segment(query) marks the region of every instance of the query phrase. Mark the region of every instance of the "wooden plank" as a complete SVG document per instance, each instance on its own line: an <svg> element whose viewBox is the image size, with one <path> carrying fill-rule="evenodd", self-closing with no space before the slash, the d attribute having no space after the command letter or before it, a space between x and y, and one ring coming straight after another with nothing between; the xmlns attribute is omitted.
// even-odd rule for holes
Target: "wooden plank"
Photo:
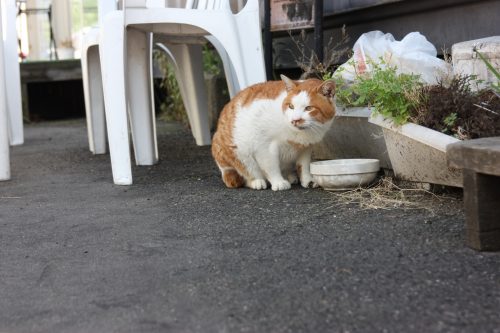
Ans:
<svg viewBox="0 0 500 333"><path fill-rule="evenodd" d="M500 212L498 208L500 205L500 177L476 173L474 170L463 169L464 183L464 204L466 219L467 241L467 245L478 250L500 250Z"/></svg>
<svg viewBox="0 0 500 333"><path fill-rule="evenodd" d="M467 229L480 232L500 229L500 177L481 174L464 168L463 172L464 180L464 204L466 217Z"/></svg>
<svg viewBox="0 0 500 333"><path fill-rule="evenodd" d="M467 239L466 241L468 246L476 250L485 251L500 251L500 230L496 230L484 232L480 232L471 230L467 230Z"/></svg>
<svg viewBox="0 0 500 333"><path fill-rule="evenodd" d="M450 144L447 148L447 155L448 165L452 167L472 170L476 172L491 175L500 176L500 137L489 137L491 138L486 138L463 141L458 143Z"/></svg>

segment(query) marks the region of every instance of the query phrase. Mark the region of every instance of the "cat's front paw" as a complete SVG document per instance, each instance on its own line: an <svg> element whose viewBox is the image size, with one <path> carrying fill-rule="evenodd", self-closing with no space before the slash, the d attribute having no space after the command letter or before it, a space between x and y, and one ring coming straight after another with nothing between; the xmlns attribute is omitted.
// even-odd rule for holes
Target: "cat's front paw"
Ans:
<svg viewBox="0 0 500 333"><path fill-rule="evenodd" d="M303 176L301 180L301 183L302 187L307 188L317 188L319 185L315 182L313 180L312 176Z"/></svg>
<svg viewBox="0 0 500 333"><path fill-rule="evenodd" d="M316 187L319 186L312 180L312 176L308 175L306 176L302 176L300 180L300 185L303 185L301 186L306 188L310 187L312 184L312 187L315 187L314 185L316 184Z"/></svg>
<svg viewBox="0 0 500 333"><path fill-rule="evenodd" d="M277 181L272 183L272 190L275 191L287 190L291 188L291 185L289 181L282 179L284 180Z"/></svg>
<svg viewBox="0 0 500 333"><path fill-rule="evenodd" d="M255 179L248 182L247 185L249 188L257 190L262 190L267 188L267 184L265 179Z"/></svg>

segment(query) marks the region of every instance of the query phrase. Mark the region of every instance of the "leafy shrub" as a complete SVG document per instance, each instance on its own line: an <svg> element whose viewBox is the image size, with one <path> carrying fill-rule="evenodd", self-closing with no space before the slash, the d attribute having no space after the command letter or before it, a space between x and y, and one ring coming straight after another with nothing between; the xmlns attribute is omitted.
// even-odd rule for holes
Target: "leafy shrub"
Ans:
<svg viewBox="0 0 500 333"><path fill-rule="evenodd" d="M492 90L475 91L472 87L478 85L475 76L456 76L446 83L442 82L432 86L425 85L419 81L419 75L398 74L395 67L384 65L371 64L373 69L371 73L356 76L354 82L350 84L342 79L338 70L333 76L337 84L337 103L348 107L365 106L373 107L374 112L392 120L397 124L403 124L409 121L453 136L460 139L469 139L500 135L500 96Z"/></svg>
<svg viewBox="0 0 500 333"><path fill-rule="evenodd" d="M420 93L423 86L418 75L408 74L398 74L395 67L382 63L380 64L372 63L372 72L358 75L352 84L345 83L337 71L333 77L337 84L337 101L344 106L370 106L374 108L374 112L392 120L397 124L404 124L410 119L410 111L418 106L422 97Z"/></svg>
<svg viewBox="0 0 500 333"><path fill-rule="evenodd" d="M440 83L436 85L424 87L422 91L423 98L419 106L412 111L411 119L414 123L437 130L460 139L472 139L481 137L500 136L500 97L491 90L484 90L476 91L471 88L477 84L472 76L455 76L448 84Z"/></svg>
<svg viewBox="0 0 500 333"><path fill-rule="evenodd" d="M160 109L159 118L169 121L178 121L184 124L188 123L187 115L184 106L182 98L176 78L173 66L171 65L165 52L157 49L154 49L153 56L162 74L163 78L158 86L165 91L164 98L160 103Z"/></svg>
<svg viewBox="0 0 500 333"><path fill-rule="evenodd" d="M204 71L209 74L215 75L216 76L221 74L222 62L221 58L219 56L213 47L209 46L209 44L205 44L202 51Z"/></svg>
<svg viewBox="0 0 500 333"><path fill-rule="evenodd" d="M169 121L178 121L186 125L188 124L188 120L187 115L177 81L175 75L174 69L168 60L168 58L164 51L155 49L153 53L153 57L162 73L163 78L160 84L160 88L166 92L160 104L160 118ZM203 50L203 62L204 72L217 76L221 73L222 61L219 56L212 47L205 43Z"/></svg>

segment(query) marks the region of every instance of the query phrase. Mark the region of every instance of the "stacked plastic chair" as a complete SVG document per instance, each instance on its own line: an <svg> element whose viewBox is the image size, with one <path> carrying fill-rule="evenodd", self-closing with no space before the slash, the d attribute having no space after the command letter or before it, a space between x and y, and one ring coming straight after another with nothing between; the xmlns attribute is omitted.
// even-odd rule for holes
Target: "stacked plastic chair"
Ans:
<svg viewBox="0 0 500 333"><path fill-rule="evenodd" d="M179 63L197 66L201 62L192 58L197 39L211 35L227 55L238 88L244 88L249 85L266 80L263 60L258 0L249 0L243 9L236 14L232 13L229 1L213 0L187 0L184 8L171 8L168 0L125 0L123 10L107 13L102 22L100 36L100 53L108 137L114 184L127 185L132 184L131 163L128 132L128 121L130 120L136 163L140 165L150 165L155 163L158 158L152 97L151 76L151 53L152 33L162 35L172 44L167 46L174 53L176 44L182 50L173 56ZM210 144L210 135L207 112L188 107L188 116L194 137L199 145ZM184 85L204 84L192 76L193 80L185 79ZM202 69L193 67L191 73L197 73Z"/></svg>
<svg viewBox="0 0 500 333"><path fill-rule="evenodd" d="M156 44L159 49L164 51L173 67L180 88L180 92L188 115L198 112L207 106L206 96L201 65L202 61L202 49L200 45L210 41L219 53L224 65L224 69L227 79L229 93L232 98L239 89L234 72L226 53L219 42L211 36L199 39L199 46L172 43L168 40L157 36ZM90 150L95 154L102 154L106 152L106 130L102 81L101 69L99 55L99 26L93 28L83 36L81 61L87 124L89 145ZM98 6L99 22L107 13L117 10L121 5L121 1L100 0ZM197 143L204 144L203 140L197 137ZM237 1L237 6L242 7L241 0ZM193 85L193 81L198 82Z"/></svg>
<svg viewBox="0 0 500 333"><path fill-rule="evenodd" d="M10 168L9 137L8 132L9 132L6 97L6 81L4 47L4 43L3 38L0 38L0 181L10 179ZM0 36L3 36L3 25L2 23L3 19L1 14L2 10L0 7Z"/></svg>

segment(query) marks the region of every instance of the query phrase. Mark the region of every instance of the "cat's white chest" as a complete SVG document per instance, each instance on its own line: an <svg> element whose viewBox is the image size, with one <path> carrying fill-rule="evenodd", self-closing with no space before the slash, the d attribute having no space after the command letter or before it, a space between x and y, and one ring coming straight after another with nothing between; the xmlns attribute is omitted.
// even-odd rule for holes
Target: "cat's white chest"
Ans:
<svg viewBox="0 0 500 333"><path fill-rule="evenodd" d="M240 106L235 119L235 124L233 132L233 140L238 149L248 150L252 150L267 146L274 141L280 141L284 131L286 131L286 120L281 109L281 104L285 95L284 93L279 98L271 100L265 99L253 102L246 106Z"/></svg>
<svg viewBox="0 0 500 333"><path fill-rule="evenodd" d="M259 149L265 149L272 145L276 145L280 147L280 155L287 156L292 156L296 149L288 143L292 142L296 145L300 145L307 146L320 141L329 124L325 124L324 129L314 131L300 130L293 128L284 114L282 110L282 104L286 94L284 91L277 99L264 99L256 101L244 106L240 106L236 115L233 133L233 141L237 148L237 150L243 154L247 154Z"/></svg>

